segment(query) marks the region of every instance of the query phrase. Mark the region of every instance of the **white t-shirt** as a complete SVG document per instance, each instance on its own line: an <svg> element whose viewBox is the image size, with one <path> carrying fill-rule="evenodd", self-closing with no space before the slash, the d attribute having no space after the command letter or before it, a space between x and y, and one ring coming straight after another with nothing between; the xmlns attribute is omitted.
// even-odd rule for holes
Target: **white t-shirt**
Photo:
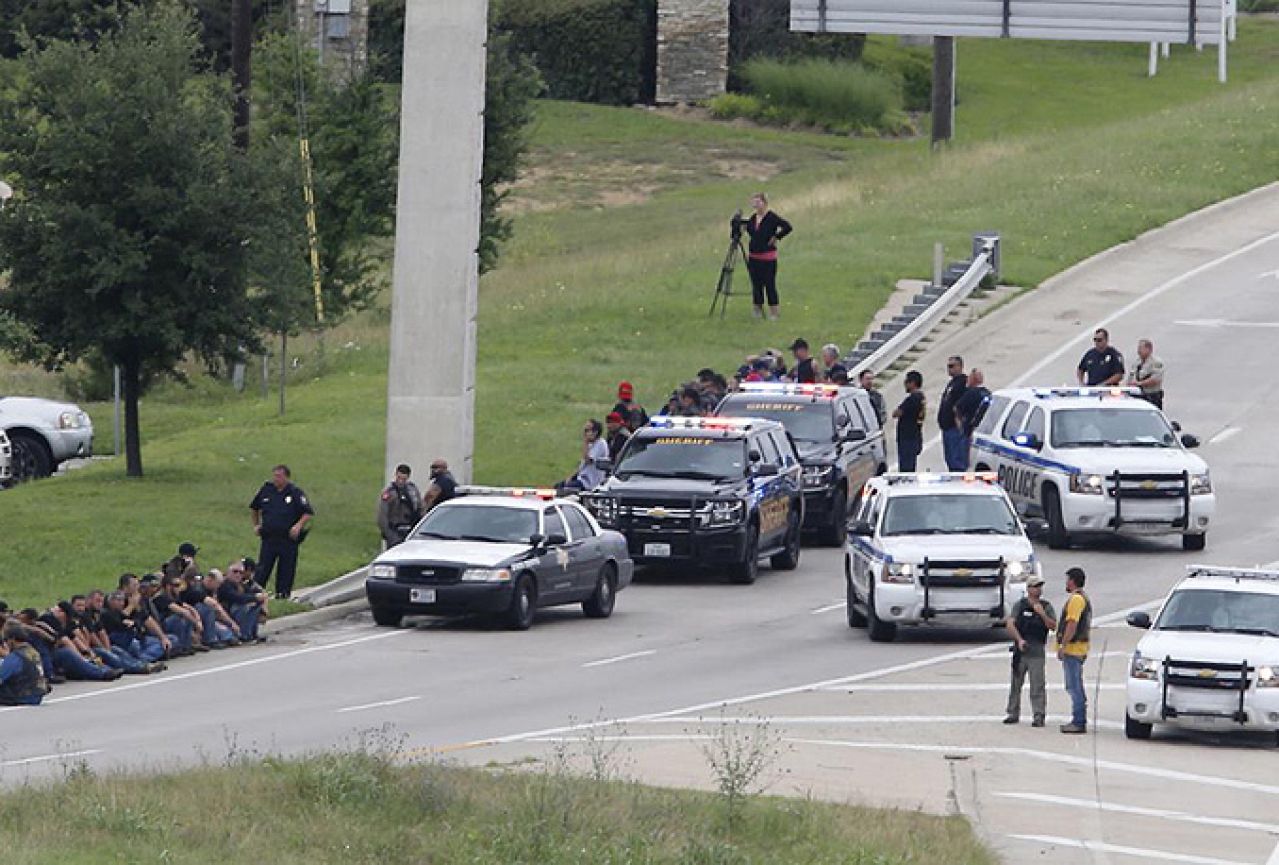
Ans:
<svg viewBox="0 0 1279 865"><path fill-rule="evenodd" d="M599 460L608 460L610 455L607 444L603 439L598 439L590 444L587 457L580 465L576 475L585 490L591 490L603 483L606 477L605 472L596 465Z"/></svg>

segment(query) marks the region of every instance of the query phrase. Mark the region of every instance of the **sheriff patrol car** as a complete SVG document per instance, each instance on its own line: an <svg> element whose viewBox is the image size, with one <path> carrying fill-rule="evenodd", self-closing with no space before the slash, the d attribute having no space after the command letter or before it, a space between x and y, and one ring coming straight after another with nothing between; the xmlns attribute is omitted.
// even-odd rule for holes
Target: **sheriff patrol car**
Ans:
<svg viewBox="0 0 1279 865"><path fill-rule="evenodd" d="M732 582L754 583L760 558L770 557L773 569L790 570L798 567L804 504L800 460L784 427L776 421L756 418L658 418L636 431L621 454L610 478L601 486L579 498L604 527L615 528L627 537L631 557L641 565L726 566Z"/></svg>
<svg viewBox="0 0 1279 865"><path fill-rule="evenodd" d="M623 538L616 532L602 529L578 502L556 498L556 491L512 488L459 487L459 496L434 508L412 531L405 542L387 550L371 563L365 589L377 625L396 628L407 614L448 615L483 613L501 615L513 629L524 630L532 625L537 608L580 602L587 617L606 618L613 612L616 594L630 583L634 569Z"/></svg>
<svg viewBox="0 0 1279 865"><path fill-rule="evenodd" d="M1156 723L1202 729L1275 731L1279 741L1279 571L1194 565L1164 602L1153 624L1148 613L1134 612L1128 616L1128 624L1151 631L1141 639L1130 663L1126 691L1126 733L1129 738L1148 739Z"/></svg>
<svg viewBox="0 0 1279 865"><path fill-rule="evenodd" d="M1190 435L1180 437L1161 411L1137 396L1137 389L1104 387L1069 387L1065 388L1018 388L996 391L972 439L970 463L976 471L995 471L1020 514L1045 518L1050 548L1068 547L1072 536L1097 533L1131 535L1180 534L1185 550L1203 550L1216 501L1205 461L1187 451L1199 442Z"/></svg>
<svg viewBox="0 0 1279 865"><path fill-rule="evenodd" d="M868 628L872 641L892 641L900 624L915 625L945 620L947 624L994 625L1004 621L1014 603L1025 594L1025 581L1040 571L1040 564L1007 495L993 473L889 474L868 481L849 527L845 559L848 626Z"/></svg>
<svg viewBox="0 0 1279 865"><path fill-rule="evenodd" d="M773 419L783 424L797 448L803 470L805 528L819 531L822 542L837 546L844 541L849 504L868 479L887 470L884 437L866 391L860 388L823 384L761 383L744 383L740 392L727 395L716 409L716 415L734 417L746 416Z"/></svg>

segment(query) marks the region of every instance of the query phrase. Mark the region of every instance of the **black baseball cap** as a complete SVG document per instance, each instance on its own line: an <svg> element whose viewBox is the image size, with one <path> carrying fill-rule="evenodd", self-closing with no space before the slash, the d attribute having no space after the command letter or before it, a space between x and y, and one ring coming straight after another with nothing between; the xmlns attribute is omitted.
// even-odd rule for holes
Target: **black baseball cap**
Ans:
<svg viewBox="0 0 1279 865"><path fill-rule="evenodd" d="M183 542L178 548L178 555L183 556L195 556L198 552L198 548L194 543L187 541L189 542Z"/></svg>
<svg viewBox="0 0 1279 865"><path fill-rule="evenodd" d="M0 600L0 613L6 613L10 612L10 608L8 604L4 600Z"/></svg>

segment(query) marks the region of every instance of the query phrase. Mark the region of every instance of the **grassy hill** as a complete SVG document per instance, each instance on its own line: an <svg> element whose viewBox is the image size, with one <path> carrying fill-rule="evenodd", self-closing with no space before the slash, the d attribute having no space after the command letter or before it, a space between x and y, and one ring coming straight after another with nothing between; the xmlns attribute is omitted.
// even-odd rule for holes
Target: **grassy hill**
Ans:
<svg viewBox="0 0 1279 865"><path fill-rule="evenodd" d="M641 402L656 409L673 386L703 366L732 369L746 353L804 338L850 345L899 278L927 276L935 240L962 251L973 231L994 228L1005 233L1005 280L1031 286L1073 263L1185 213L1279 178L1279 21L1245 20L1232 52L1230 85L1215 83L1215 56L1178 46L1155 80L1145 77L1145 47L960 41L957 145L933 155L923 140L841 138L712 122L693 114L544 102L525 179L511 192L517 231L502 263L481 285L476 470L480 482L548 483L566 474L575 461L580 420L606 412L619 379L635 381ZM256 551L245 505L274 462L288 461L320 514L302 555L300 583L316 583L367 561L378 546L373 520L383 449L387 312L381 307L328 334L322 359L310 338L289 343L298 356L287 415L278 418L274 392L264 400L252 386L243 396L198 375L187 385L166 385L145 399L142 412L147 478L129 482L112 462L0 494L0 595L13 604L46 603L61 593L109 582L123 569L153 568L184 539L202 544L207 565ZM797 228L785 244L781 268L782 322L753 322L744 296L733 298L727 321L707 321L706 312L726 246L728 216L760 187ZM55 391L56 378L10 367L0 373L0 390ZM94 405L99 442L110 446L110 406Z"/></svg>

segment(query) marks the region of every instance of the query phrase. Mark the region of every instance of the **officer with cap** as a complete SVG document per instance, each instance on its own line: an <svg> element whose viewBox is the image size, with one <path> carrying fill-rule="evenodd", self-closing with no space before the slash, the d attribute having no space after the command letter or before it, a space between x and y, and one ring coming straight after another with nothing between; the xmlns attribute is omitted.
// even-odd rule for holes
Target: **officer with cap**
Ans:
<svg viewBox="0 0 1279 865"><path fill-rule="evenodd" d="M395 478L381 493L378 511L378 526L388 548L401 543L405 540L422 515L422 496L417 486L410 480L411 468L408 464L399 464L396 469Z"/></svg>
<svg viewBox="0 0 1279 865"><path fill-rule="evenodd" d="M261 540L255 581L265 589L277 564L276 597L289 598L296 573L299 546L305 538L308 524L315 513L305 493L291 482L291 472L285 464L274 466L271 480L263 484L249 504L254 530Z"/></svg>
<svg viewBox="0 0 1279 865"><path fill-rule="evenodd" d="M1026 582L1026 595L1015 603L1005 623L1005 628L1013 640L1010 689L1004 724L1015 724L1019 722L1022 686L1028 676L1030 681L1030 699L1033 715L1032 727L1044 727L1046 715L1046 645L1049 633L1056 628L1055 613L1051 604L1042 598L1044 581L1039 575L1032 575Z"/></svg>

